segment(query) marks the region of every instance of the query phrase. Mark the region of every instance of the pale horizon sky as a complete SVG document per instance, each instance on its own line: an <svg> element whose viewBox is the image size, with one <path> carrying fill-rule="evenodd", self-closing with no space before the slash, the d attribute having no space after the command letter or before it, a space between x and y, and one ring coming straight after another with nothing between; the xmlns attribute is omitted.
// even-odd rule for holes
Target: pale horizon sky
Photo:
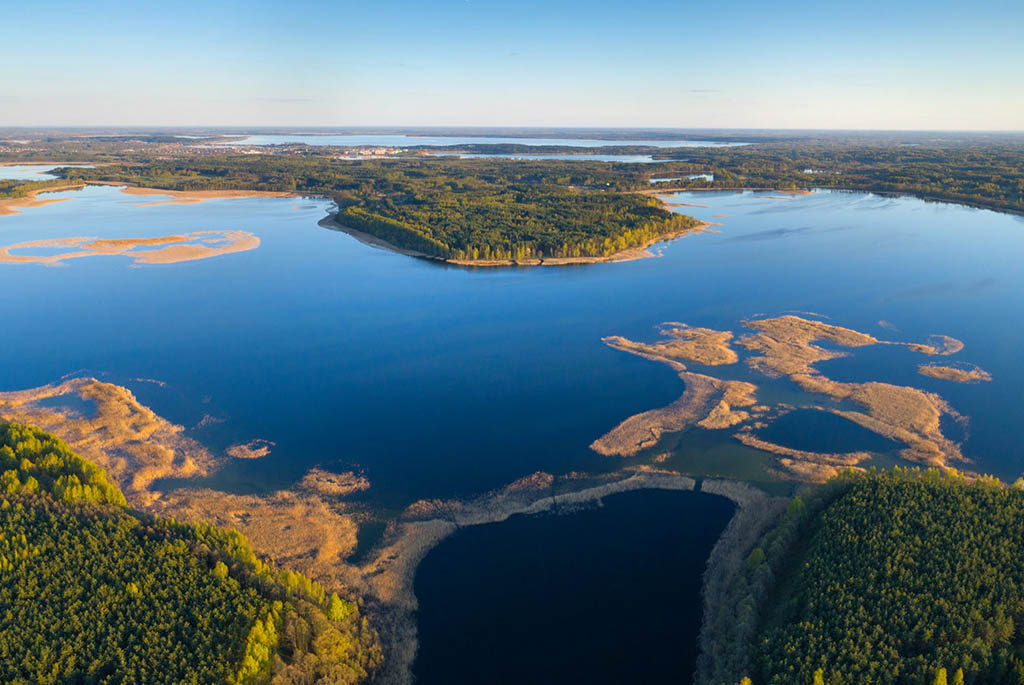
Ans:
<svg viewBox="0 0 1024 685"><path fill-rule="evenodd" d="M750 2L621 2L436 0L432 2L297 2L139 3L100 0L91 4L67 2L27 3L4 8L0 34L0 126L528 126L942 130L1024 130L1024 2L793 2L771 6Z"/></svg>

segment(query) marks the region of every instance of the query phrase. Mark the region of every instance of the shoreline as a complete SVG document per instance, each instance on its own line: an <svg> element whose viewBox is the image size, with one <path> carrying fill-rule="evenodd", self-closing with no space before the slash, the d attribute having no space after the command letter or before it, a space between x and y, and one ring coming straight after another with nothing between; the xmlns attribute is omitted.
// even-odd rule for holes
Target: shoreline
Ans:
<svg viewBox="0 0 1024 685"><path fill-rule="evenodd" d="M222 199L308 197L298 193L279 191L237 190L214 190L180 191L134 186L123 182L101 181L87 181L58 186L45 187L27 192L23 197L0 198L0 217L18 214L24 209L31 209L75 198L58 198L41 200L36 197L40 194L82 189L88 186L105 186L120 187L122 194L144 197L156 196L170 199L136 203L136 207L145 207L170 204L194 204L209 200ZM8 164L8 166L20 166L20 164Z"/></svg>
<svg viewBox="0 0 1024 685"><path fill-rule="evenodd" d="M74 198L54 198L42 200L36 197L41 194L46 193L64 192L71 190L77 190L83 188L85 184L80 183L60 186L45 187L30 191L21 197L0 198L0 216L7 216L20 214L22 210L35 208L70 200Z"/></svg>
<svg viewBox="0 0 1024 685"><path fill-rule="evenodd" d="M388 530L362 561L353 560L361 509L346 500L346 495L370 485L357 474L311 470L297 487L255 495L235 495L214 489L181 487L163 490L154 485L163 478L192 480L213 474L225 464L226 456L215 453L145 406L126 388L86 377L37 388L0 393L0 416L37 425L59 436L91 461L108 470L133 506L145 512L189 522L203 521L236 528L248 537L260 557L274 559L284 567L294 569L360 603L380 637L387 659L376 683L411 683L417 643L415 571L429 552L461 527L500 522L520 513L569 512L617 493L643 490L697 491L729 498L738 506L705 562L700 603L714 617L725 581L746 556L743 545L758 538L768 503L781 501L744 482L713 479L698 480L680 473L642 466L622 469L608 474L566 474L558 477L538 472L481 495L461 499L420 501L407 506L399 517L388 516ZM70 396L93 402L95 409L84 414L74 402L57 407L46 403L47 399ZM98 430L105 438L98 443L94 438Z"/></svg>
<svg viewBox="0 0 1024 685"><path fill-rule="evenodd" d="M167 190L121 184L102 183L105 185L124 185L120 192L130 195L146 197L153 196L168 197L172 199L140 203L135 206L143 207L170 204L193 204L208 200L221 199L232 199L266 197L276 198L293 197L294 193L279 191L233 190L207 190L183 191Z"/></svg>
<svg viewBox="0 0 1024 685"><path fill-rule="evenodd" d="M730 192L743 191L766 192L773 192L791 195L808 195L813 193L814 189L784 189L765 187L707 188L681 187L671 187L644 189L633 191L639 194L655 196L681 192ZM860 191L863 192L873 192L871 191Z"/></svg>
<svg viewBox="0 0 1024 685"><path fill-rule="evenodd" d="M345 233L367 245L407 256L431 260L440 263L466 267L546 266L558 266L625 262L660 256L649 249L660 242L668 242L695 233L705 233L714 232L713 227L720 224L709 222L701 222L695 226L656 237L640 245L626 249L604 257L576 257L562 258L556 257L520 260L463 260L440 257L400 247L373 235L344 225L336 220L336 213L331 213L318 222L321 227Z"/></svg>
<svg viewBox="0 0 1024 685"><path fill-rule="evenodd" d="M724 497L736 504L736 510L709 555L702 579L701 600L706 611L716 611L724 585L719 580L729 575L737 563L742 563L749 549L788 499L770 496L745 482L714 479L700 481L680 473L635 469L610 474L610 482L561 493L554 493L549 486L517 488L516 483L474 499L448 503L431 518L401 521L374 549L375 555L361 567L364 597L372 598L375 624L386 650L385 666L377 681L382 683L407 684L413 682L412 668L418 647L417 600L414 590L416 570L428 553L461 528L502 522L515 515L531 515L550 512L567 513L615 494L645 490L670 490L696 492ZM703 645L703 628L703 619L697 645Z"/></svg>

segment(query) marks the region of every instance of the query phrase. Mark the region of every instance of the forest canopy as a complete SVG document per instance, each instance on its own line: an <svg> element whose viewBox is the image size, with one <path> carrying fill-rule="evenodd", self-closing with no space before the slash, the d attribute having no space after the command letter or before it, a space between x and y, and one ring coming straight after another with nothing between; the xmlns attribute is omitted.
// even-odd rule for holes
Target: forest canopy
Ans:
<svg viewBox="0 0 1024 685"><path fill-rule="evenodd" d="M1024 684L1024 571L1020 551L1024 546L1024 491L989 478L968 480L959 474L900 469L875 473L849 473L794 500L776 527L757 545L730 587L730 608L720 620L729 628L718 632L716 651L704 665L706 681L733 683L748 675L754 683L826 683L830 685L947 682Z"/></svg>
<svg viewBox="0 0 1024 685"><path fill-rule="evenodd" d="M0 421L0 607L0 682L98 682L197 683L208 682L255 683L354 683L366 681L382 661L378 638L356 604L296 573L278 569L258 559L242 535L204 524L188 525L128 510L123 495L100 468L76 456L61 440L28 426Z"/></svg>

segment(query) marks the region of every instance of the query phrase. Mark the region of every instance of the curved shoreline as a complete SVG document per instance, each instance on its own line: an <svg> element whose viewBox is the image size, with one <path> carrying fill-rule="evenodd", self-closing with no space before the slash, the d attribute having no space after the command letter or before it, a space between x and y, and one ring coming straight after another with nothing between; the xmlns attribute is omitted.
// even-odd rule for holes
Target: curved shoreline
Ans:
<svg viewBox="0 0 1024 685"><path fill-rule="evenodd" d="M348 234L366 245L404 255L457 266L472 267L539 266L558 266L624 262L661 256L649 249L653 246L663 242L669 242L693 233L715 232L712 227L718 224L705 222L671 233L656 237L638 246L632 247L604 257L584 257L524 259L519 261L511 260L463 260L440 257L401 247L365 232L347 226L337 221L335 212L331 212L317 223L322 227Z"/></svg>
<svg viewBox="0 0 1024 685"><path fill-rule="evenodd" d="M418 647L416 612L419 604L414 592L415 573L420 563L432 549L463 527L502 522L515 515L568 511L618 493L642 490L670 490L699 492L725 497L736 504L736 510L711 552L703 578L701 598L706 612L717 611L724 579L730 577L735 564L743 561L748 550L788 499L772 497L745 483L725 480L706 480L700 483L690 477L678 473L646 470L632 470L612 474L613 481L573 491L554 493L550 487L518 489L514 485L469 501L445 503L443 514L420 520L406 520L398 524L376 548L374 557L361 568L365 595L374 599L375 625L387 650L384 669L379 675L378 683L403 684L413 683L412 668ZM703 646L703 622L698 645Z"/></svg>
<svg viewBox="0 0 1024 685"><path fill-rule="evenodd" d="M83 183L44 187L29 191L25 195L18 197L0 198L0 216L5 216L19 214L24 209L29 209L66 201L73 198L55 198L43 200L38 199L37 196L44 193L54 193L80 189L86 185Z"/></svg>

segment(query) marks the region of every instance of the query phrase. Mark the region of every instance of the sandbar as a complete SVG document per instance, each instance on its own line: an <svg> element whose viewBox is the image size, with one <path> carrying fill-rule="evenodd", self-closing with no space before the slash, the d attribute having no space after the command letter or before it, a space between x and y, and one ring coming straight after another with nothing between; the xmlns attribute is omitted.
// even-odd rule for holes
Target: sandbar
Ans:
<svg viewBox="0 0 1024 685"><path fill-rule="evenodd" d="M50 186L27 192L23 197L0 198L0 216L19 214L21 209L31 209L69 200L74 198L62 198L38 199L38 194L60 192L71 190L76 190L82 188L82 183L60 186Z"/></svg>
<svg viewBox="0 0 1024 685"><path fill-rule="evenodd" d="M918 373L929 377L963 383L987 382L992 380L991 374L979 367L973 365L951 366L936 364L923 364L918 366Z"/></svg>
<svg viewBox="0 0 1024 685"><path fill-rule="evenodd" d="M269 455L275 444L274 442L262 439L254 439L245 443L235 444L230 446L226 449L226 453L230 456L237 459L259 459Z"/></svg>
<svg viewBox="0 0 1024 685"><path fill-rule="evenodd" d="M258 248L261 240L252 233L235 230L207 231L160 237L129 239L102 239L90 237L77 237L28 241L0 247L0 263L35 263L49 265L56 265L68 260L85 257L106 256L126 256L134 258L134 264L168 264L205 259L226 254L248 251ZM12 251L37 249L40 248L69 248L67 252L51 255L12 254Z"/></svg>
<svg viewBox="0 0 1024 685"><path fill-rule="evenodd" d="M952 355L964 348L962 342L946 335L931 336L927 344L882 340L855 330L793 315L744 321L742 325L755 331L734 341L737 346L754 353L745 360L749 369L769 377L788 377L802 392L827 398L826 402L811 397L805 407L831 412L904 446L899 455L908 461L939 468L951 468L951 462L965 461L959 444L944 436L941 419L945 415L962 424L967 421L939 395L914 388L871 380L864 382L836 382L818 371L815 364L847 355L845 351L820 347L819 340L850 349L872 345L902 346L925 355ZM735 363L737 355L730 346L732 332L662 323L661 332L673 340L649 344L614 336L602 340L613 348L672 366L687 386L682 397L670 405L631 416L590 445L599 455L633 456L657 446L666 434L681 432L693 425L710 431L740 426L735 438L743 444L776 455L779 465L792 477L808 480L823 480L872 457L869 452L823 453L791 449L759 438L754 432L793 408L789 405L757 406L745 411L734 408L755 405L753 384L688 372L683 362L696 361L710 366ZM987 372L970 365L962 367L932 364L919 367L920 374L965 382L991 379Z"/></svg>
<svg viewBox="0 0 1024 685"><path fill-rule="evenodd" d="M192 204L208 200L265 197L281 198L286 197L294 197L294 193L270 191L236 190L209 190L179 191L129 186L121 189L122 193L138 196L155 196L170 197L171 199L135 204L140 207L170 204Z"/></svg>

